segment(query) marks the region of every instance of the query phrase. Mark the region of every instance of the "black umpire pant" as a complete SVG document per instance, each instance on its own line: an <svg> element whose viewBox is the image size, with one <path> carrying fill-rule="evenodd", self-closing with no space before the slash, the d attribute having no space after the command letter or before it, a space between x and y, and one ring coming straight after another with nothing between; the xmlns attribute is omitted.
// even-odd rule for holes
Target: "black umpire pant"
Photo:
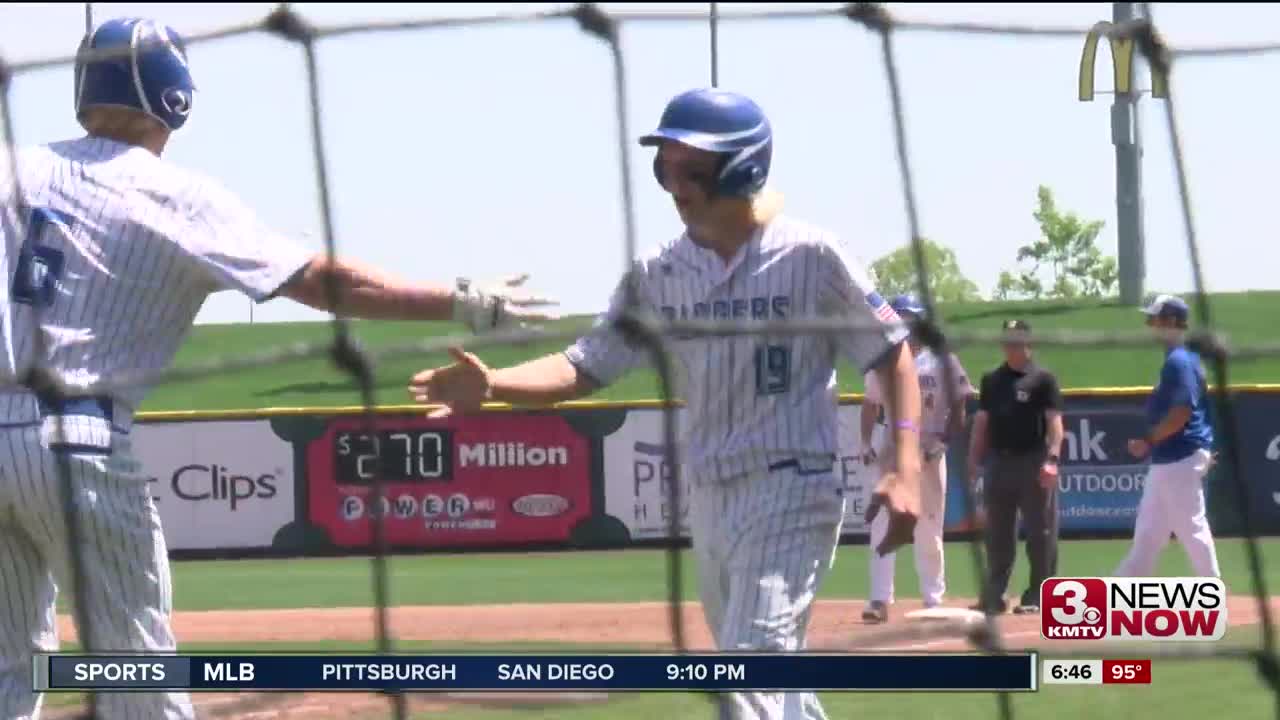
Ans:
<svg viewBox="0 0 1280 720"><path fill-rule="evenodd" d="M1042 488L1039 475L1047 453L1042 449L1028 452L994 451L983 492L986 517L986 546L989 564L989 575L982 602L987 608L1000 609L1004 607L1003 597L1008 587L1016 555L1018 513L1021 512L1026 538L1026 552L1030 566L1030 584L1021 597L1021 604L1039 606L1040 583L1057 573L1059 519L1058 514L1058 490L1056 481L1049 489Z"/></svg>

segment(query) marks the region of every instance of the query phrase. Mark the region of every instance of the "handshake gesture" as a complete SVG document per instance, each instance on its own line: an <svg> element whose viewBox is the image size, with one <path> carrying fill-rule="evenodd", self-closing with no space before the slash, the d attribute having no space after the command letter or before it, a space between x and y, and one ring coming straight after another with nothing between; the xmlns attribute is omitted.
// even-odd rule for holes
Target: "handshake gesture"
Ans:
<svg viewBox="0 0 1280 720"><path fill-rule="evenodd" d="M557 304L554 300L527 294L514 293L529 277L527 273L508 278L493 286L476 287L467 278L459 278L454 296L454 321L465 324L471 331L478 334L511 328L528 329L530 324L554 319L555 316L531 309Z"/></svg>

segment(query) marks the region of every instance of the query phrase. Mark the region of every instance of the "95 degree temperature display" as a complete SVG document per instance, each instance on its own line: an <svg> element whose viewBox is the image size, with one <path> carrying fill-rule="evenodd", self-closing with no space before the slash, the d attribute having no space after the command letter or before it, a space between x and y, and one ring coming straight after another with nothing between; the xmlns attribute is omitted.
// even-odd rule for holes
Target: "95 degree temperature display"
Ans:
<svg viewBox="0 0 1280 720"><path fill-rule="evenodd" d="M1045 659L1043 666L1043 681L1047 684L1151 684L1151 659L1122 660L1118 659L1094 660L1057 660Z"/></svg>

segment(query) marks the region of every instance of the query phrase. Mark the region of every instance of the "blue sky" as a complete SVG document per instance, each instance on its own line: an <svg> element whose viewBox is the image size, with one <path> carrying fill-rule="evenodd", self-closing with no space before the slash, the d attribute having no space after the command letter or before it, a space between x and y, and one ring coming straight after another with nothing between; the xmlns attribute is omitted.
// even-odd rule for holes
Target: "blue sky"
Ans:
<svg viewBox="0 0 1280 720"><path fill-rule="evenodd" d="M517 271L532 272L535 286L558 297L566 313L602 310L623 263L622 208L611 66L606 47L567 20L543 23L340 37L319 44L322 101L337 241L342 252L416 280L448 282L458 274L481 278ZM928 33L902 35L896 43L908 117L907 129L924 234L955 249L963 269L986 292L1037 230L1032 217L1038 183L1052 187L1062 207L1107 223L1100 241L1115 254L1114 154L1109 135L1110 96L1084 104L1075 98L1082 39L1022 39ZM838 231L853 252L867 263L907 242L908 234L878 39L845 19L729 22L721 25L720 86L748 93L768 111L776 132L772 185L786 195L788 212ZM320 213L311 153L302 49L261 33L194 47L190 60L200 88L191 121L172 139L167 158L219 178L278 228L319 249ZM1174 82L1208 284L1216 291L1277 288L1274 201L1280 156L1280 100L1274 90L1280 56L1189 61L1178 66ZM705 21L624 24L631 159L640 246L652 245L681 231L675 211L650 174L650 153L633 139L654 124L671 95L709 82L708 32ZM1184 291L1193 287L1162 106L1148 97L1142 100L1148 290ZM1155 4L1156 21L1170 44L1196 46L1271 41L1280 36L1280 5ZM84 29L82 4L0 4L0 54L12 61L71 52ZM71 69L21 75L12 91L19 142L47 142L80 134L71 110ZM899 17L1086 26L1111 17L1111 4L888 4ZM190 33L264 17L272 4L168 5L98 3L95 18L145 14ZM449 6L297 3L297 10L316 24L448 14L471 15L549 4ZM250 316L246 298L222 292L204 304L198 322L242 322ZM255 321L322 319L321 314L280 299L256 308ZM604 3L605 9L707 8L697 3ZM1110 58L1104 42L1098 58L1098 89L1110 89ZM725 10L762 7L724 2Z"/></svg>

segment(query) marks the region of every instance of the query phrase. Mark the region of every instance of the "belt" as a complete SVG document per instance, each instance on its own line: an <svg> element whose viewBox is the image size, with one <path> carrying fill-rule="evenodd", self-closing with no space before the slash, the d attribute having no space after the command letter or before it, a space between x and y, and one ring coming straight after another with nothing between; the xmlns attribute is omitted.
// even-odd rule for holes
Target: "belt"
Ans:
<svg viewBox="0 0 1280 720"><path fill-rule="evenodd" d="M785 469L795 469L798 475L804 476L825 474L831 472L831 467L823 468L814 468L806 469L802 467L798 459L794 458L790 458L773 463L768 466L768 471L773 472ZM834 465L834 459L832 459L832 465Z"/></svg>
<svg viewBox="0 0 1280 720"><path fill-rule="evenodd" d="M12 414L8 418L0 417L0 429L13 429L40 426L51 418L61 417L82 419L86 418L104 421L111 431L122 434L129 434L133 414L127 404L118 404L114 398L107 396L74 396L60 399L46 394L27 391L19 393L0 393L0 409L6 401L10 401L9 410Z"/></svg>
<svg viewBox="0 0 1280 720"><path fill-rule="evenodd" d="M37 396L37 403L41 417L47 417L53 415L70 415L94 417L103 419L109 422L114 422L114 402L112 398L103 396L76 397L59 400L42 396Z"/></svg>

